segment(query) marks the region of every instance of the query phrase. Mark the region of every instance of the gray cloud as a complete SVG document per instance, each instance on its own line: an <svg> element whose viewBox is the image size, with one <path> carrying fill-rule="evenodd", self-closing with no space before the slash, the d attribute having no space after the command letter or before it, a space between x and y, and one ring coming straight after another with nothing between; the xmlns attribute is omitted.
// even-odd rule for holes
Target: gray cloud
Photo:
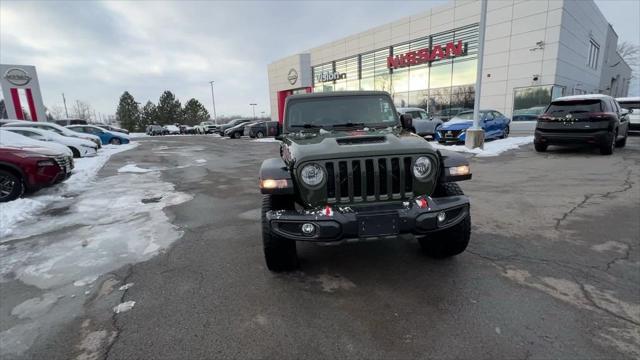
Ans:
<svg viewBox="0 0 640 360"><path fill-rule="evenodd" d="M37 65L46 106L61 104L61 91L71 100L78 99L89 102L101 113L114 114L118 99L124 90L130 91L139 102L156 101L164 89L172 90L183 103L193 96L211 108L209 80L215 80L217 110L219 114L250 114L249 102L258 102L258 111L268 111L267 64L283 56L313 47L359 31L428 9L446 1L352 1L298 2L290 1L260 2L148 2L52 2L0 1L0 62ZM620 7L626 8L637 7L638 2L617 0L597 2L622 39L638 43L638 22L628 18L630 11L619 11Z"/></svg>

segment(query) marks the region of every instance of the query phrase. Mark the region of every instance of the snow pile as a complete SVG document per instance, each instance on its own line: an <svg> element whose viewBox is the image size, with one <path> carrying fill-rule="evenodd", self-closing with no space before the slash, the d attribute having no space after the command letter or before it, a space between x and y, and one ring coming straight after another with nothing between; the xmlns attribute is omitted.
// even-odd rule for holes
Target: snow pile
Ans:
<svg viewBox="0 0 640 360"><path fill-rule="evenodd" d="M122 303L121 303L114 307L113 309L116 314L117 314L129 311L130 310L134 307L135 303L135 301L127 301Z"/></svg>
<svg viewBox="0 0 640 360"><path fill-rule="evenodd" d="M135 143L121 145L105 145L98 153L95 157L75 159L75 167L73 171L73 175L63 183L50 188L44 189L29 198L22 198L9 202L0 204L0 244L4 237L12 234L17 224L26 220L34 219L33 216L50 204L64 199L64 195L70 190L77 192L87 188L91 185L91 181L112 155L117 153L135 148L139 144Z"/></svg>
<svg viewBox="0 0 640 360"><path fill-rule="evenodd" d="M256 139L252 141L255 142L260 142L267 143L280 142L280 140L276 140L275 138L259 138L261 139Z"/></svg>
<svg viewBox="0 0 640 360"><path fill-rule="evenodd" d="M142 138L149 137L151 136L145 133L130 133L128 135L130 139L137 138Z"/></svg>
<svg viewBox="0 0 640 360"><path fill-rule="evenodd" d="M486 157L497 156L507 151L519 148L521 146L533 143L533 136L528 136L526 137L513 137L487 142L484 145L484 149L479 148L471 149L468 148L464 145L444 145L437 142L429 142L434 148L459 152L470 153L474 154L479 157Z"/></svg>
<svg viewBox="0 0 640 360"><path fill-rule="evenodd" d="M154 170L149 169L146 169L138 167L136 164L128 164L118 169L118 173L146 173Z"/></svg>
<svg viewBox="0 0 640 360"><path fill-rule="evenodd" d="M205 163L208 161L205 159L198 159L194 161L197 163Z"/></svg>

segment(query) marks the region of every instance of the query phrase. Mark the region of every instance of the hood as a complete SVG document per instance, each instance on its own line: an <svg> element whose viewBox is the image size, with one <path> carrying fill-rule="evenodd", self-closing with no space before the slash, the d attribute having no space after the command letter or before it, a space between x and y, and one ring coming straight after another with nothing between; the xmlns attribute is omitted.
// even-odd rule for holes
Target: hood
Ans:
<svg viewBox="0 0 640 360"><path fill-rule="evenodd" d="M13 145L4 148L12 148L20 150L27 151L39 154L46 157L54 157L66 155L67 156L72 156L67 153L55 150L50 148L33 145Z"/></svg>
<svg viewBox="0 0 640 360"><path fill-rule="evenodd" d="M337 131L328 131L324 130L289 133L284 136L282 153L285 160L291 166L305 161L378 156L434 153L435 151L423 138L398 128L389 127L384 129L373 129Z"/></svg>
<svg viewBox="0 0 640 360"><path fill-rule="evenodd" d="M445 123L441 126L441 130L464 130L469 128L473 125L473 121L464 119L453 118L453 119Z"/></svg>

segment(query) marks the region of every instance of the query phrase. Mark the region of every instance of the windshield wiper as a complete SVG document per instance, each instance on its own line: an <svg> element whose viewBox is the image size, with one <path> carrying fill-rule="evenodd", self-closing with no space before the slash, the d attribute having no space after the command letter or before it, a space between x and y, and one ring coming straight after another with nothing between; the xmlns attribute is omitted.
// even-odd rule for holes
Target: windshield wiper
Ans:
<svg viewBox="0 0 640 360"><path fill-rule="evenodd" d="M357 123L347 122L349 123L337 124L332 125L333 128L346 127L364 127L365 123Z"/></svg>

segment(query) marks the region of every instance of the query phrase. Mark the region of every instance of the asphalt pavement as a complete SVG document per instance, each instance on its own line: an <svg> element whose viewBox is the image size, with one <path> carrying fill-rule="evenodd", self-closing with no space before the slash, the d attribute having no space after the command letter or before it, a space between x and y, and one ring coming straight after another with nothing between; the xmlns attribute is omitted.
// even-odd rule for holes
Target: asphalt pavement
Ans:
<svg viewBox="0 0 640 360"><path fill-rule="evenodd" d="M627 147L605 157L590 149L552 149L545 154L536 153L530 145L497 157L470 159L474 179L460 184L472 203L472 232L469 250L450 260L436 260L423 256L412 237L327 247L299 244L301 270L288 274L271 274L264 265L259 222L261 197L256 176L262 159L278 156L278 144L216 138L209 136L173 136L141 139L139 148L115 155L101 171L100 177L118 176L117 169L127 164L160 169L162 180L174 184L177 191L192 195L194 199L164 209L169 219L184 235L159 255L147 261L126 266L101 277L73 319L40 336L33 346L16 358L79 359L209 359L213 358L322 359L349 358L405 359L424 358L505 359L632 359L640 356L640 137L630 138ZM112 307L125 301L135 301L135 306L125 313L113 314ZM128 290L118 291L119 285L133 283ZM188 166L199 158L202 166Z"/></svg>

